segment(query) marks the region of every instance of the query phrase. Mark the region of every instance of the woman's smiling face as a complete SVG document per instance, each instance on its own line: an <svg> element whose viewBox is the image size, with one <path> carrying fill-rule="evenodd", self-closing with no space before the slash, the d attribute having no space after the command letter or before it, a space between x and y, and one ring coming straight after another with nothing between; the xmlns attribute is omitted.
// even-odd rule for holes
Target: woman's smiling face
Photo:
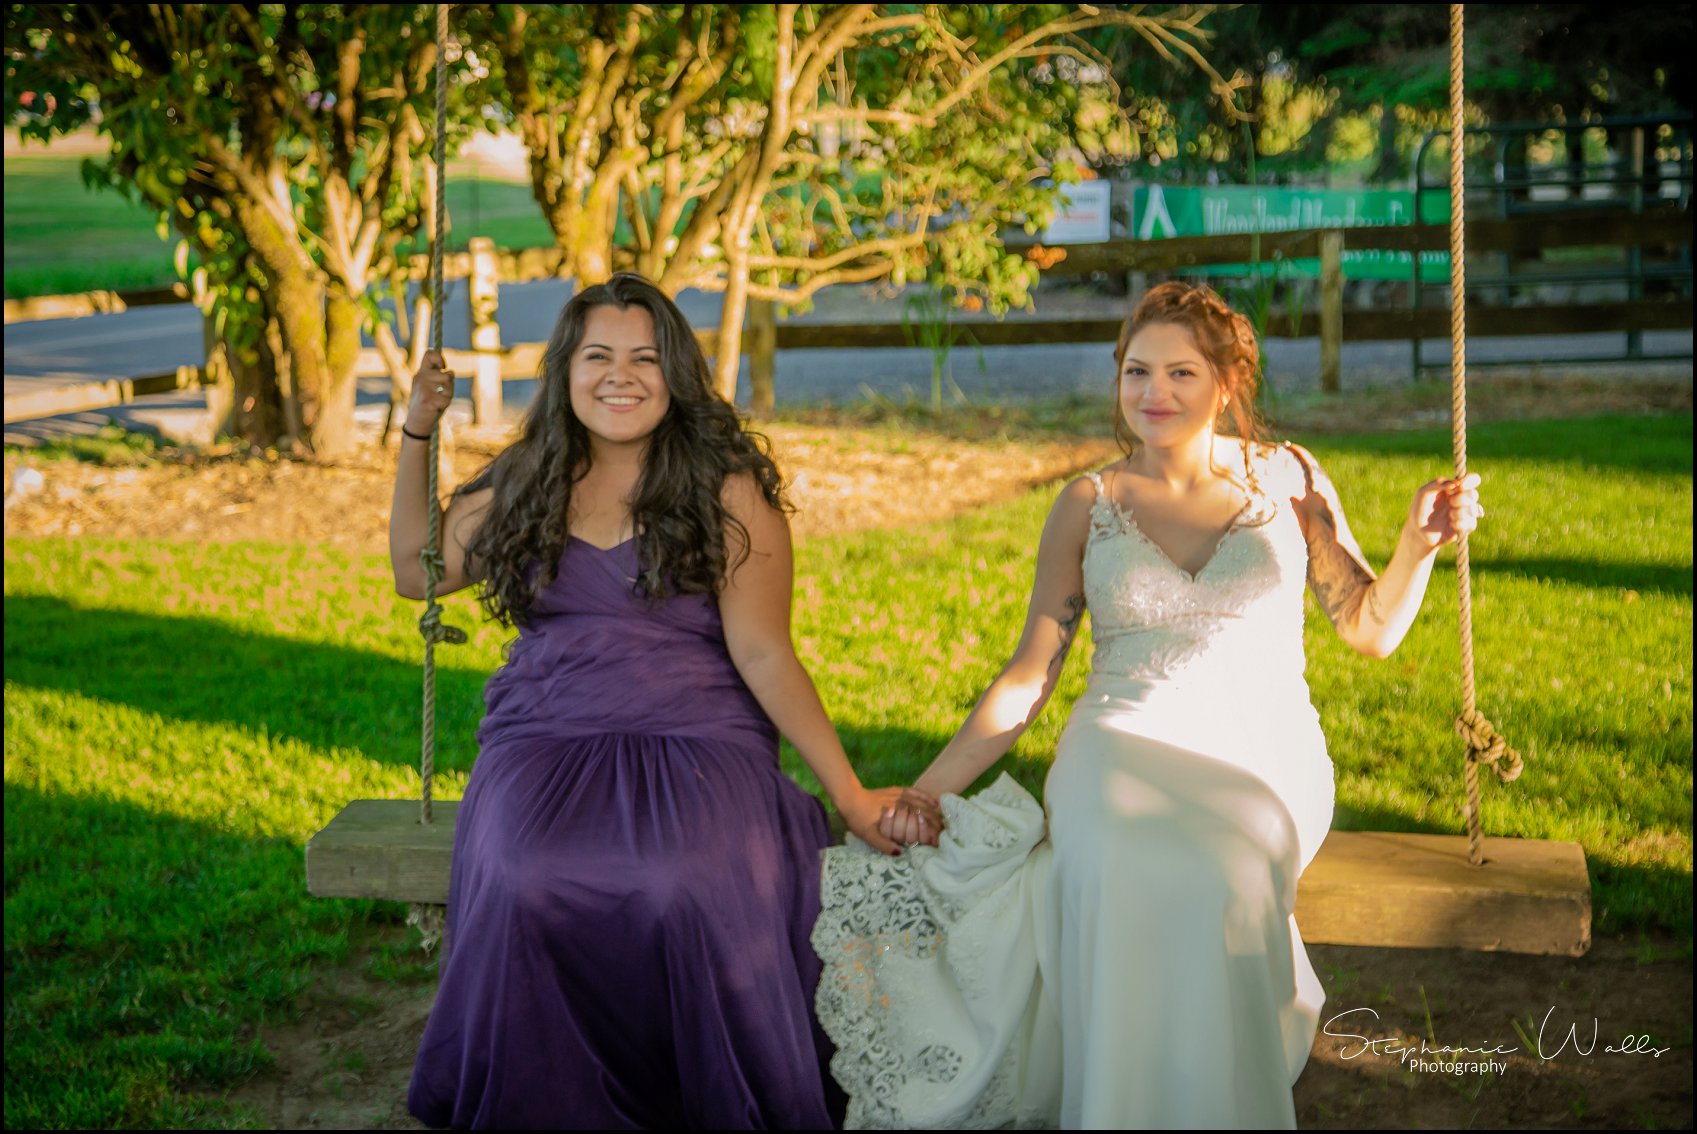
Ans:
<svg viewBox="0 0 1697 1134"><path fill-rule="evenodd" d="M583 336L570 362L570 391L572 410L591 435L593 445L622 445L645 440L662 421L671 403L670 391L662 368L653 319L645 308L635 305L624 308L602 304L587 314Z"/></svg>
<svg viewBox="0 0 1697 1134"><path fill-rule="evenodd" d="M1190 331L1179 324L1162 322L1149 324L1137 333L1127 345L1119 377L1119 403L1128 425L1142 443L1162 448L1185 443L1203 432L1212 433L1222 402L1222 391L1211 367Z"/></svg>

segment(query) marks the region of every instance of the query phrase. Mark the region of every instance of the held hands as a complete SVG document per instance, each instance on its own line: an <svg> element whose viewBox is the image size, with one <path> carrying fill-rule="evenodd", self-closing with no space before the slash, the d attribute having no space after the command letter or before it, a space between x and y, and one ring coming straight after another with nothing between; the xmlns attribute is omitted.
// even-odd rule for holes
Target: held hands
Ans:
<svg viewBox="0 0 1697 1134"><path fill-rule="evenodd" d="M879 789L859 789L851 798L841 801L838 807L850 831L881 853L893 855L900 853L902 846L926 842L935 845L942 823L940 805L934 796L915 788L888 787ZM915 827L930 832L930 837L894 838L886 830L886 822L891 815L906 815ZM897 833L904 833L907 829L904 825Z"/></svg>
<svg viewBox="0 0 1697 1134"><path fill-rule="evenodd" d="M1425 550L1432 551L1475 530L1484 512L1477 491L1481 478L1474 472L1461 479L1445 478L1429 482L1417 489L1405 527L1405 534Z"/></svg>
<svg viewBox="0 0 1697 1134"><path fill-rule="evenodd" d="M412 434L428 437L453 400L454 390L454 374L446 368L445 359L439 351L425 350L419 369L413 378L409 405L404 428Z"/></svg>
<svg viewBox="0 0 1697 1134"><path fill-rule="evenodd" d="M880 817L878 829L888 839L907 847L918 845L937 846L943 825L939 807L934 804L928 809L911 802L905 795L891 807L886 807ZM930 796L915 789L907 789L908 793L930 800Z"/></svg>

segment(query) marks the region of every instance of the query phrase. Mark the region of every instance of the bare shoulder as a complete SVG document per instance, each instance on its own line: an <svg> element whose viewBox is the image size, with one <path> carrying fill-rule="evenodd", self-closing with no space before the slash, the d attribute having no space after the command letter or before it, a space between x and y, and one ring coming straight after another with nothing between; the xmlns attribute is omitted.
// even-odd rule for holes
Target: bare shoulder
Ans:
<svg viewBox="0 0 1697 1134"><path fill-rule="evenodd" d="M450 499L444 514L444 523L454 531L463 544L469 542L470 538L481 525L495 498L495 490L492 485L456 492Z"/></svg>
<svg viewBox="0 0 1697 1134"><path fill-rule="evenodd" d="M1088 514L1098 495L1097 478L1101 473L1092 473L1079 476L1068 482L1060 491L1051 511L1052 515L1059 517L1087 519Z"/></svg>
<svg viewBox="0 0 1697 1134"><path fill-rule="evenodd" d="M1275 449L1284 451L1300 463L1312 467L1318 468L1318 460L1307 448L1296 442L1287 440L1276 446Z"/></svg>
<svg viewBox="0 0 1697 1134"><path fill-rule="evenodd" d="M1320 462L1307 448L1293 441L1287 440L1273 447L1266 466L1276 477L1281 474L1292 482L1289 491L1296 493L1313 491L1330 498L1335 496L1335 491Z"/></svg>
<svg viewBox="0 0 1697 1134"><path fill-rule="evenodd" d="M455 493L450 503L459 505L465 508L480 511L485 509L494 498L495 490L492 485L485 485L480 487L464 489Z"/></svg>
<svg viewBox="0 0 1697 1134"><path fill-rule="evenodd" d="M787 519L782 511L770 502L753 472L741 471L727 476L721 486L720 497L725 519L724 523L727 552L732 563L740 563L745 551L754 558L765 559L776 553L788 554L790 535Z"/></svg>
<svg viewBox="0 0 1697 1134"><path fill-rule="evenodd" d="M721 504L733 515L743 521L765 513L781 514L768 500L754 473L748 469L729 474L722 483L720 493Z"/></svg>
<svg viewBox="0 0 1697 1134"><path fill-rule="evenodd" d="M1070 480L1059 492L1049 514L1045 529L1045 537L1052 534L1082 543L1088 531L1091 510L1097 497L1097 489L1089 474Z"/></svg>

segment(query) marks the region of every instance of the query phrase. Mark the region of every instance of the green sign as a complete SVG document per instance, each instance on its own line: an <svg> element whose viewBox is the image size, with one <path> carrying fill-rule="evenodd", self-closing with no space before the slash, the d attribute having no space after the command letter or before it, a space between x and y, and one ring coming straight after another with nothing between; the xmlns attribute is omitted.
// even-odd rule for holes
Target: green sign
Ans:
<svg viewBox="0 0 1697 1134"><path fill-rule="evenodd" d="M1168 237L1280 232L1300 229L1402 226L1415 223L1413 192L1393 190L1335 190L1213 186L1192 187L1152 184L1138 187L1133 198L1132 236L1137 239L1162 239ZM1412 279L1413 253L1350 248L1346 235L1342 267L1347 278L1405 280ZM1423 194L1421 208L1425 224L1448 221L1448 192ZM1438 280L1448 276L1448 252L1421 252L1421 279ZM1306 277L1318 277L1317 258L1278 261L1280 273ZM1203 274L1242 276L1256 273L1255 265L1234 264L1195 269Z"/></svg>

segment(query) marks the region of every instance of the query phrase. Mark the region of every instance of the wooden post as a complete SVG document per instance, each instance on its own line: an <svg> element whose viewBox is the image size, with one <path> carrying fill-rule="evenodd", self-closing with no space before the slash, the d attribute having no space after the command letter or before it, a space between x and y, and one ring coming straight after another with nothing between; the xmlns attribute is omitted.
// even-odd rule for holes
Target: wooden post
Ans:
<svg viewBox="0 0 1697 1134"><path fill-rule="evenodd" d="M1343 231L1333 229L1320 234L1320 370L1319 377L1321 389L1327 393L1337 393L1341 388L1341 348L1343 333L1343 276L1341 262L1344 240Z"/></svg>
<svg viewBox="0 0 1697 1134"><path fill-rule="evenodd" d="M1645 200L1646 160L1646 141L1644 127L1638 126L1630 130L1630 160L1632 179L1630 185L1630 206L1633 213L1642 213ZM1629 301L1643 298L1643 253L1641 245L1634 243L1627 251L1629 277L1627 295ZM1625 353L1629 359L1641 358L1643 353L1642 331L1634 329L1626 334Z"/></svg>
<svg viewBox="0 0 1697 1134"><path fill-rule="evenodd" d="M493 239L486 237L474 237L469 242L471 265L468 296L469 300L471 348L477 353L477 364L473 375L472 406L474 422L485 427L498 423L501 416L501 343L497 319L498 299L498 262Z"/></svg>
<svg viewBox="0 0 1697 1134"><path fill-rule="evenodd" d="M769 418L774 411L774 385L776 330L775 302L751 297L748 301L747 316L748 349L751 377L751 413L757 418Z"/></svg>

